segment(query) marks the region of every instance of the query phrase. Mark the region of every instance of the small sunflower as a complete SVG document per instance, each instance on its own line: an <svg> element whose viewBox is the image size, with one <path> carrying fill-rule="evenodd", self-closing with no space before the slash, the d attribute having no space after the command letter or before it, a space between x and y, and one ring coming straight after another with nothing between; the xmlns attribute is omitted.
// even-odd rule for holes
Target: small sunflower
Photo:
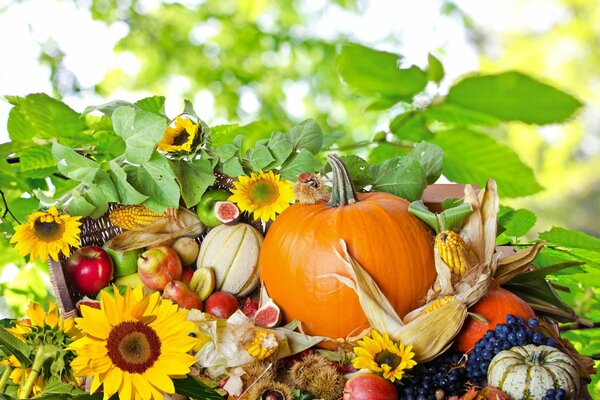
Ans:
<svg viewBox="0 0 600 400"><path fill-rule="evenodd" d="M280 180L280 175L274 174L272 170L267 173L261 171L257 174L253 172L250 177L244 176L239 176L237 182L234 182L235 188L230 191L234 194L228 200L237 204L240 210L252 212L255 220L260 219L265 222L275 219L276 215L288 207L290 202L294 200L292 189L292 183L285 180Z"/></svg>
<svg viewBox="0 0 600 400"><path fill-rule="evenodd" d="M17 395L22 396L22 390L20 386L23 380L27 380L31 372L31 368L27 368L25 371L25 376L23 379L23 372L20 363L14 355L10 355L7 359L0 362L0 366L1 365L7 366L13 368L10 374L9 379L16 385L20 387L17 390ZM30 393L34 396L41 394L47 383L47 379L44 379L43 375L40 375L36 378Z"/></svg>
<svg viewBox="0 0 600 400"><path fill-rule="evenodd" d="M91 393L96 392L102 383L105 400L117 392L120 400L141 399L163 399L165 393L173 394L175 390L171 378L188 374L196 358L186 353L196 345L196 339L187 335L193 330L194 323L186 320L187 310L179 309L177 305L168 300L161 299L158 292L144 296L141 286L134 289L128 288L123 297L115 286L114 297L103 291L100 309L83 306L81 310L82 317L76 319L76 323L86 335L74 342L71 346L77 353L77 357L72 363L76 376L92 376Z"/></svg>
<svg viewBox="0 0 600 400"><path fill-rule="evenodd" d="M58 308L54 302L50 301L47 314L39 304L30 302L27 312L28 319L22 320L14 320L15 326L7 329L14 335L23 340L30 334L47 329L63 332L70 337L74 337L79 335L80 331L75 325L73 317L64 319L59 316Z"/></svg>
<svg viewBox="0 0 600 400"><path fill-rule="evenodd" d="M397 380L401 380L404 374L405 370L410 369L417 364L413 359L414 355L412 351L412 346L405 347L402 343L395 344L389 337L387 333L382 335L373 329L370 336L366 336L361 340L358 341L358 347L354 347L354 352L357 357L352 360L353 366L358 369L366 368L374 372L381 373L384 378L393 382Z"/></svg>
<svg viewBox="0 0 600 400"><path fill-rule="evenodd" d="M157 145L157 149L170 153L183 151L190 152L194 141L198 132L199 126L190 119L177 116L173 126L167 126L164 136Z"/></svg>
<svg viewBox="0 0 600 400"><path fill-rule="evenodd" d="M78 216L61 215L55 207L50 207L47 212L36 212L29 216L27 222L21 225L15 227L15 233L9 242L16 243L16 248L22 256L30 254L33 261L37 258L43 261L49 257L57 261L59 253L62 252L65 256L69 256L69 245L76 247L80 247L80 241L79 237L80 231L79 227L81 223Z"/></svg>

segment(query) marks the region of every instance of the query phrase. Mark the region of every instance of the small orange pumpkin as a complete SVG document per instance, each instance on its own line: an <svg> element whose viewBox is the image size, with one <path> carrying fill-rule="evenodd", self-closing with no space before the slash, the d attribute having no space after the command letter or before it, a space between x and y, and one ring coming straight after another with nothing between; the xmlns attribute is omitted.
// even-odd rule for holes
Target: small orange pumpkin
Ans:
<svg viewBox="0 0 600 400"><path fill-rule="evenodd" d="M436 278L433 254L432 235L424 224L407 211L410 202L388 193L376 193L356 194L347 169L339 157L332 155L327 157L333 172L331 200L327 203L322 202L312 205L296 203L285 210L270 227L262 246L259 262L260 276L270 295L280 307L286 320L300 320L306 334L342 338L358 333L369 325L355 292L328 274L348 275L341 262L335 257L334 246L339 249L339 239L345 240L350 253L369 273L394 307L398 315L402 316L417 307Z"/></svg>
<svg viewBox="0 0 600 400"><path fill-rule="evenodd" d="M484 336L487 330L494 329L497 324L501 323L505 323L507 314L511 314L517 317L522 317L526 320L535 316L534 311L526 302L516 295L507 290L502 288L492 280L492 285L487 294L468 310L482 316L488 321L488 324L480 322L473 318L469 318L463 326L455 341L455 346L458 351L465 353L470 352L478 341Z"/></svg>

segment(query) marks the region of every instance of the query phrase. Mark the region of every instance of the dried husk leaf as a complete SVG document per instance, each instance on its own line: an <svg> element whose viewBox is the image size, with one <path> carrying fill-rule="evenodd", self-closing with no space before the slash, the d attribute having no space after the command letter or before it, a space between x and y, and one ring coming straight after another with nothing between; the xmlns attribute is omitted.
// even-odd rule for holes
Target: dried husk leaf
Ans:
<svg viewBox="0 0 600 400"><path fill-rule="evenodd" d="M473 210L471 214L467 218L460 232L460 235L471 248L476 256L478 261L481 262L485 256L485 246L483 242L483 223L480 208L480 203L477 195L471 185L465 185L465 192L464 203L469 204ZM484 191L483 189L480 194Z"/></svg>
<svg viewBox="0 0 600 400"><path fill-rule="evenodd" d="M546 243L545 241L538 241L534 246L519 251L509 256L499 260L494 276L494 277L500 285L509 281L514 277L524 272L529 268L529 264L533 261Z"/></svg>
<svg viewBox="0 0 600 400"><path fill-rule="evenodd" d="M391 304L368 273L348 252L347 246L344 240L340 240L341 253L334 246L334 252L349 273L350 277L345 277L338 274L327 274L322 276L334 277L344 284L353 289L357 294L362 308L372 328L380 332L394 332L404 325L400 317L399 317Z"/></svg>
<svg viewBox="0 0 600 400"><path fill-rule="evenodd" d="M205 228L195 213L184 208L179 208L174 216L168 216L142 228L138 231L125 231L111 240L110 248L116 251L124 251L142 248L159 244L169 240L184 236L197 237L203 232Z"/></svg>
<svg viewBox="0 0 600 400"><path fill-rule="evenodd" d="M450 302L428 313L419 316L396 331L390 334L391 338L398 341L402 341L405 345L412 345L415 356L415 360L419 362L425 362L438 356L450 347L452 339L458 334L466 319L467 315L467 307L462 303L456 299L452 299Z"/></svg>
<svg viewBox="0 0 600 400"><path fill-rule="evenodd" d="M492 273L495 266L493 259L495 251L497 231L497 219L499 208L499 197L497 191L497 186L495 181L490 178L487 182L485 190L480 192L480 209L483 232L482 240L484 248L483 254L484 256L482 260L483 266L492 268Z"/></svg>

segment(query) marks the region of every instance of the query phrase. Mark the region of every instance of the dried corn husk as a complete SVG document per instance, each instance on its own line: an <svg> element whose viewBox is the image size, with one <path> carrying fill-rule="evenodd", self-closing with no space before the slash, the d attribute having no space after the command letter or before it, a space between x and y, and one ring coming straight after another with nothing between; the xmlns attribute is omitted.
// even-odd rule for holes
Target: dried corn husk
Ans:
<svg viewBox="0 0 600 400"><path fill-rule="evenodd" d="M449 300L438 308L419 316L406 325L397 314L387 299L365 269L349 254L345 242L340 240L341 252L334 248L336 254L347 270L351 277L345 277L338 274L330 274L354 290L357 294L362 307L372 327L377 331L388 333L393 340L401 341L406 345L412 345L416 360L421 361L430 360L443 352L451 345L451 341L461 329L467 314L466 306L455 298Z"/></svg>
<svg viewBox="0 0 600 400"><path fill-rule="evenodd" d="M195 213L184 208L180 208L173 213L135 231L126 231L118 235L111 241L110 248L117 251L126 251L159 244L182 236L197 237L203 232L205 228Z"/></svg>
<svg viewBox="0 0 600 400"><path fill-rule="evenodd" d="M511 280L515 276L524 272L530 268L530 264L536 257L546 243L545 241L539 241L533 246L529 248L521 250L509 256L499 260L494 277L499 284L505 283Z"/></svg>

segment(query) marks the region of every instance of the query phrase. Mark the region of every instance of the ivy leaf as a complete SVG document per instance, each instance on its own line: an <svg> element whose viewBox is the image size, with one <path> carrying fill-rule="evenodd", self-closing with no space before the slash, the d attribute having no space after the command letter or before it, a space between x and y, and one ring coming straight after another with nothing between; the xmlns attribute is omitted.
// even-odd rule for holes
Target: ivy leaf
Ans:
<svg viewBox="0 0 600 400"><path fill-rule="evenodd" d="M203 159L198 160L181 160L169 162L174 172L181 191L182 197L187 207L190 208L198 204L202 196L210 185L214 184L215 178L210 161Z"/></svg>
<svg viewBox="0 0 600 400"><path fill-rule="evenodd" d="M298 174L308 171L316 171L321 165L318 159L307 149L301 149L300 151L286 161L282 166L280 171L281 175L284 179L295 181Z"/></svg>
<svg viewBox="0 0 600 400"><path fill-rule="evenodd" d="M126 144L125 158L130 162L134 164L140 164L149 160L153 153L156 143L163 137L166 126L166 122L164 118L148 112L142 111L137 111L134 120L134 128L135 134L125 140Z"/></svg>
<svg viewBox="0 0 600 400"><path fill-rule="evenodd" d="M593 237L582 232L570 230L558 227L553 227L550 231L540 233L539 238L554 244L571 248L575 248L595 251L600 252L600 239Z"/></svg>
<svg viewBox="0 0 600 400"><path fill-rule="evenodd" d="M95 211L96 207L95 205L90 203L83 197L79 191L74 191L72 194L72 200L67 204L67 209L70 215L86 217L90 215Z"/></svg>
<svg viewBox="0 0 600 400"><path fill-rule="evenodd" d="M428 64L426 72L428 80L439 84L444 77L445 73L443 66L440 60L433 55L434 54L428 53Z"/></svg>
<svg viewBox="0 0 600 400"><path fill-rule="evenodd" d="M540 82L524 74L514 71L510 71L498 74L469 77L461 81L451 88L447 97L447 102L472 110L493 116L503 121L521 121L534 124L546 124L566 121L582 106L581 102L572 96L553 87Z"/></svg>
<svg viewBox="0 0 600 400"><path fill-rule="evenodd" d="M155 212L162 214L166 208L177 208L179 204L180 191L176 181L175 175L171 169L167 160L158 153L154 151L149 159L134 170L130 177L132 186L138 191L150 197L142 203Z"/></svg>
<svg viewBox="0 0 600 400"><path fill-rule="evenodd" d="M165 96L151 96L153 97L148 97L135 102L135 105L139 107L139 109L164 117L165 112L164 108L165 100Z"/></svg>
<svg viewBox="0 0 600 400"><path fill-rule="evenodd" d="M420 198L424 190L427 185L426 174L419 161L413 158L405 157L398 157L386 161L380 164L371 165L370 172L374 179L372 189L374 191L381 191L390 193L403 198L409 201L414 201Z"/></svg>
<svg viewBox="0 0 600 400"><path fill-rule="evenodd" d="M263 145L256 145L250 152L250 161L253 169L256 171L263 169L272 163L275 159L271 154L267 146Z"/></svg>
<svg viewBox="0 0 600 400"><path fill-rule="evenodd" d="M126 140L135 134L134 124L136 113L135 107L127 106L123 106L116 108L112 114L112 122L114 131L124 140Z"/></svg>
<svg viewBox="0 0 600 400"><path fill-rule="evenodd" d="M436 182L441 175L443 163L443 151L439 146L432 144L423 141L423 142L418 143L408 155L408 157L417 160L423 168L425 172L428 185Z"/></svg>
<svg viewBox="0 0 600 400"><path fill-rule="evenodd" d="M233 144L226 144L219 146L218 150L220 154L220 159L224 162L229 160L233 157L238 153L240 149L236 146Z"/></svg>
<svg viewBox="0 0 600 400"><path fill-rule="evenodd" d="M450 180L459 183L477 184L484 188L486 180L492 177L497 182L500 197L516 197L528 195L539 192L542 188L536 180L533 171L523 163L515 152L505 145L498 142L487 135L479 132L463 129L452 130L437 132L430 142L441 147L444 152L443 174Z"/></svg>
<svg viewBox="0 0 600 400"><path fill-rule="evenodd" d="M289 133L289 137L294 149L294 150L305 149L314 154L319 152L321 150L323 143L323 137L322 130L318 123L312 119L307 119L294 126Z"/></svg>
<svg viewBox="0 0 600 400"><path fill-rule="evenodd" d="M90 113L94 111L99 111L110 117L113 116L114 111L121 107L137 108L138 107L129 102L121 100L115 100L101 105L93 106L86 107L83 113L86 114Z"/></svg>
<svg viewBox="0 0 600 400"><path fill-rule="evenodd" d="M222 164L222 172L227 175L231 176L235 178L241 175L244 175L245 173L240 162L237 158L234 157Z"/></svg>
<svg viewBox="0 0 600 400"><path fill-rule="evenodd" d="M402 100L407 101L426 87L427 77L424 71L415 66L405 69L399 68L400 56L396 54L376 50L360 45L351 43L342 46L337 62L338 70L343 80L349 87L366 96L373 96L389 100L388 105Z"/></svg>
<svg viewBox="0 0 600 400"><path fill-rule="evenodd" d="M52 146L52 153L57 162L58 169L62 174L71 179L88 184L89 184L93 181L100 166L98 163L79 154L72 149L55 142Z"/></svg>
<svg viewBox="0 0 600 400"><path fill-rule="evenodd" d="M108 201L102 190L97 185L93 184L88 186L88 188L84 195L85 200L91 204L93 204L95 207L94 211L89 215L93 218L96 219L102 216L108 209Z"/></svg>
<svg viewBox="0 0 600 400"><path fill-rule="evenodd" d="M126 205L142 204L149 197L136 190L128 181L126 172L122 169L116 161L113 160L109 162L111 178L116 188L119 198L119 203Z"/></svg>
<svg viewBox="0 0 600 400"><path fill-rule="evenodd" d="M282 165L288 158L292 154L294 147L291 141L289 136L281 132L273 132L268 140L267 147L274 158L274 162L267 167L270 169Z"/></svg>

